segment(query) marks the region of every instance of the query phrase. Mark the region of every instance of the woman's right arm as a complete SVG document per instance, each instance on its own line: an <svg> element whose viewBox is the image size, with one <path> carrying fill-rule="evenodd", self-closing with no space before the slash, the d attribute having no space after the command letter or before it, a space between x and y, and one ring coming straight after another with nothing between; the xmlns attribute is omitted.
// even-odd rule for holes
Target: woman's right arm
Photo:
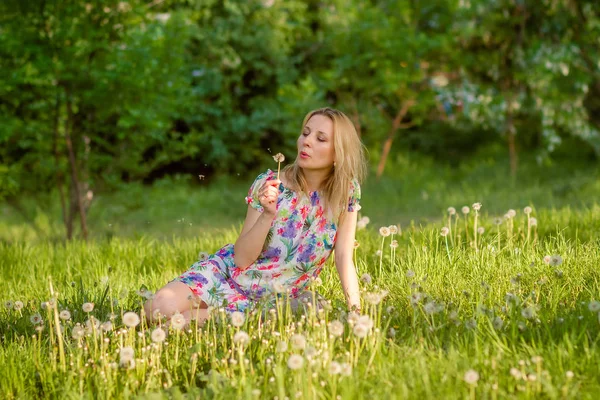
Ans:
<svg viewBox="0 0 600 400"><path fill-rule="evenodd" d="M276 216L276 208L279 180L273 180L265 183L261 189L261 194L266 195L259 200L264 209L262 213L256 209L249 205L247 213L241 233L234 245L234 263L239 267L244 269L251 265L259 257L271 225Z"/></svg>

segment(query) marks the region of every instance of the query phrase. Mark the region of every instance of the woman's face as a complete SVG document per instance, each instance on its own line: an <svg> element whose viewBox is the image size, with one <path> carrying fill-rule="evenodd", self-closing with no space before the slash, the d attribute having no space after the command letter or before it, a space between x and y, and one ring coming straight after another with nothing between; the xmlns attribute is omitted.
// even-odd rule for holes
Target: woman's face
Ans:
<svg viewBox="0 0 600 400"><path fill-rule="evenodd" d="M297 164L304 169L331 169L335 159L335 155L333 139L333 123L331 119L325 115L315 114L307 122L297 142L298 150Z"/></svg>

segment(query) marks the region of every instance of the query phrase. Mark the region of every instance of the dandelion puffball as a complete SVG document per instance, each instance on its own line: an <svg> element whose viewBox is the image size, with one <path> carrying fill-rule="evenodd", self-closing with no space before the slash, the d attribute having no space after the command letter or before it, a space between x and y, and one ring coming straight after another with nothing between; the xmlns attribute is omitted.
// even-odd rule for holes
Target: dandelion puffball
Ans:
<svg viewBox="0 0 600 400"><path fill-rule="evenodd" d="M83 337L85 333L85 330L80 326L74 326L71 333L74 339L78 339Z"/></svg>
<svg viewBox="0 0 600 400"><path fill-rule="evenodd" d="M441 236L445 237L447 236L449 232L449 228L447 227L442 227L440 232Z"/></svg>
<svg viewBox="0 0 600 400"><path fill-rule="evenodd" d="M132 347L126 346L128 347L123 347L121 348L119 353L120 359L121 364L126 363L132 361L134 356L134 350Z"/></svg>
<svg viewBox="0 0 600 400"><path fill-rule="evenodd" d="M344 331L344 327L343 323L338 320L333 320L335 321L332 321L328 324L329 332L332 335L336 337L343 335Z"/></svg>
<svg viewBox="0 0 600 400"><path fill-rule="evenodd" d="M233 340L234 343L242 345L247 345L245 344L249 343L250 339L249 335L245 332L243 331L239 331L234 335Z"/></svg>
<svg viewBox="0 0 600 400"><path fill-rule="evenodd" d="M389 228L390 227L381 227L379 230L380 235L384 237L390 236L391 232Z"/></svg>
<svg viewBox="0 0 600 400"><path fill-rule="evenodd" d="M476 384L479 379L479 374L475 371L471 369L465 372L464 379L467 384L472 385Z"/></svg>
<svg viewBox="0 0 600 400"><path fill-rule="evenodd" d="M301 368L304 364L304 358L301 356L296 354L292 354L288 359L288 360L287 364L289 368L293 370L297 370Z"/></svg>
<svg viewBox="0 0 600 400"><path fill-rule="evenodd" d="M243 312L236 311L231 314L231 324L236 327L240 327L244 324L245 320L245 316Z"/></svg>
<svg viewBox="0 0 600 400"><path fill-rule="evenodd" d="M82 310L87 313L92 312L94 308L94 304L89 302L87 302L82 305Z"/></svg>
<svg viewBox="0 0 600 400"><path fill-rule="evenodd" d="M161 343L165 340L166 336L166 332L161 328L159 327L155 329L154 329L151 334L151 338L154 343Z"/></svg>
<svg viewBox="0 0 600 400"><path fill-rule="evenodd" d="M463 206L461 210L464 215L465 213L465 215L469 213L470 211L469 207L467 206Z"/></svg>
<svg viewBox="0 0 600 400"><path fill-rule="evenodd" d="M126 312L123 316L122 318L124 325L131 328L136 327L140 322L140 317L134 312Z"/></svg>
<svg viewBox="0 0 600 400"><path fill-rule="evenodd" d="M186 322L185 318L182 314L178 313L175 313L171 318L170 322L171 322L170 326L174 329L180 330L181 329L185 326Z"/></svg>
<svg viewBox="0 0 600 400"><path fill-rule="evenodd" d="M341 373L342 371L341 363L340 365L337 361L333 361L330 363L329 370L329 374L332 375L337 375Z"/></svg>
<svg viewBox="0 0 600 400"><path fill-rule="evenodd" d="M42 323L44 321L39 313L37 313L30 316L30 321L33 325L37 325Z"/></svg>
<svg viewBox="0 0 600 400"><path fill-rule="evenodd" d="M303 350L306 346L306 341L305 337L301 334L293 334L290 339L291 347L295 350Z"/></svg>
<svg viewBox="0 0 600 400"><path fill-rule="evenodd" d="M69 320L71 317L71 313L67 310L62 310L59 314L59 318L62 320Z"/></svg>
<svg viewBox="0 0 600 400"><path fill-rule="evenodd" d="M472 207L474 211L478 211L480 210L482 206L481 203L474 203L472 206Z"/></svg>
<svg viewBox="0 0 600 400"><path fill-rule="evenodd" d="M278 153L273 156L274 161L280 163L285 161L285 157L282 153Z"/></svg>

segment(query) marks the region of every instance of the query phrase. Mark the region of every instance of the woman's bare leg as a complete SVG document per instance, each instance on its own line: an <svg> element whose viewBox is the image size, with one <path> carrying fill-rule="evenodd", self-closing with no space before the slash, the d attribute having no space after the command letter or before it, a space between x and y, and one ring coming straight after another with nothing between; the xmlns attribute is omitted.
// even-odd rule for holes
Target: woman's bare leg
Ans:
<svg viewBox="0 0 600 400"><path fill-rule="evenodd" d="M201 300L199 305L194 299L193 293L187 285L179 281L172 281L156 292L153 298L148 300L144 306L146 317L150 322L155 322L154 313L158 311L162 315L170 318L173 314L180 313L185 317L188 323L195 314L194 309L206 309L208 306ZM205 312L199 314L201 319L204 316L200 314L208 314L206 310L202 310Z"/></svg>

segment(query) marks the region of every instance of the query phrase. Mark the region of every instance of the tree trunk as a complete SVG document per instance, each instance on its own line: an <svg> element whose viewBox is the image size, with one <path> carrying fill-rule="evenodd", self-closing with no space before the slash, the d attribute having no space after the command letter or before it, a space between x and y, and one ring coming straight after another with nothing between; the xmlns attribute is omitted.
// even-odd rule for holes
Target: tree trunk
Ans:
<svg viewBox="0 0 600 400"><path fill-rule="evenodd" d="M384 144L381 157L378 166L376 175L377 179L380 179L384 169L394 138L396 131L401 128L405 128L411 126L411 124L402 124L402 120L406 115L415 102L414 100L407 100L402 106L399 110L392 123L392 126L388 134L388 136Z"/></svg>
<svg viewBox="0 0 600 400"><path fill-rule="evenodd" d="M53 150L55 161L56 175L57 189L58 189L61 206L62 216L63 223L67 232L67 238L70 239L69 232L73 233L72 232L72 226L70 230L67 223L67 213L65 201L65 197L63 187L63 179L62 172L59 170L60 166L59 162L60 160L60 156L58 148L58 143L60 134L59 132L60 110L60 104L59 95L57 92L55 109L54 132Z"/></svg>
<svg viewBox="0 0 600 400"><path fill-rule="evenodd" d="M516 178L517 171L518 165L518 157L515 142L515 129L514 124L512 104L514 95L512 93L505 99L508 102L507 107L506 124L505 129L507 137L507 141L509 153L509 160L511 175L512 179Z"/></svg>
<svg viewBox="0 0 600 400"><path fill-rule="evenodd" d="M77 176L77 168L75 154L73 148L70 131L73 126L73 119L72 106L68 89L66 88L66 94L67 122L65 128L65 136L71 170L71 176L73 191L73 193L76 199L72 200L72 204L77 206L79 213L83 239L87 241L88 232L87 231L86 216L84 208L83 201L80 191L80 187L79 180Z"/></svg>

